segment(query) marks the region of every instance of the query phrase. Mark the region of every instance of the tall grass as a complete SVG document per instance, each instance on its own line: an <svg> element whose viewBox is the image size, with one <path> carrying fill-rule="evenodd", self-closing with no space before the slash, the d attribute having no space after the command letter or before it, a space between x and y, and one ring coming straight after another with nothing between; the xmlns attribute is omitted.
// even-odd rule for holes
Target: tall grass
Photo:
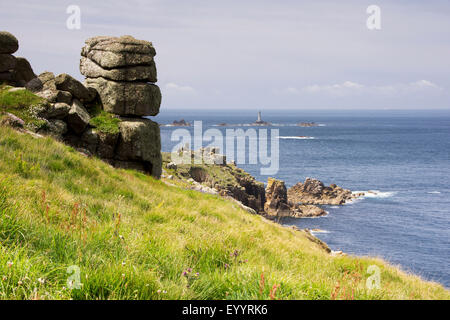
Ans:
<svg viewBox="0 0 450 320"><path fill-rule="evenodd" d="M449 299L449 293L441 286L407 274L379 259L346 256L332 257L304 233L283 227L240 209L236 204L219 197L171 186L135 171L117 170L98 160L80 155L73 149L48 138L37 139L0 126L0 299L411 299ZM366 286L367 269L372 264L381 269L381 288L369 290Z"/></svg>

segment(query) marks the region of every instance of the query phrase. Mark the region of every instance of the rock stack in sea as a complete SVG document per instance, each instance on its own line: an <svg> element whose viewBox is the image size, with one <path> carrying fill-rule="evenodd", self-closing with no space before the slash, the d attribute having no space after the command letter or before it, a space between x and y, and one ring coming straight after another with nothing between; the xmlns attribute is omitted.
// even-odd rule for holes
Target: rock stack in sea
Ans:
<svg viewBox="0 0 450 320"><path fill-rule="evenodd" d="M158 115L161 102L161 93L159 87L154 84L157 80L156 68L154 58L156 54L151 42L136 39L130 36L115 37L99 36L87 40L81 52L80 71L86 77L85 86L89 88L94 88L98 93L103 110L113 114L120 118L119 128L120 132L115 150L115 165L119 167L132 168L150 172L155 176L161 176L161 151L159 124L143 117Z"/></svg>
<svg viewBox="0 0 450 320"><path fill-rule="evenodd" d="M23 87L27 82L36 77L28 61L22 57L16 57L11 54L15 53L18 49L19 45L17 38L9 32L4 31L0 31L0 83L4 82L16 86Z"/></svg>
<svg viewBox="0 0 450 320"><path fill-rule="evenodd" d="M353 194L350 190L339 187L335 184L331 184L330 186L326 186L319 180L311 178L306 178L304 183L300 182L290 188L287 193L290 200L296 203L315 205L341 205L363 195L362 193Z"/></svg>
<svg viewBox="0 0 450 320"><path fill-rule="evenodd" d="M312 205L298 204L288 200L288 193L284 181L279 180L269 177L266 189L266 201L264 205L264 210L267 215L278 218L283 217L313 217L326 215L326 211L319 207Z"/></svg>

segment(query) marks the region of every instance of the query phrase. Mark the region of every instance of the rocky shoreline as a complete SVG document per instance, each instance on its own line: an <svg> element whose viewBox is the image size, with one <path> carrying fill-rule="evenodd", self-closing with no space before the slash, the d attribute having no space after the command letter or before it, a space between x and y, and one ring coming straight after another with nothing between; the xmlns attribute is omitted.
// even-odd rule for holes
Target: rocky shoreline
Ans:
<svg viewBox="0 0 450 320"><path fill-rule="evenodd" d="M220 154L216 148L203 148L197 151L181 148L178 152L185 152L193 160L197 152L203 155L203 164L177 164L171 161L171 154L163 152L163 179L181 182L190 189L206 193L216 194L239 202L247 211L262 215L272 220L287 217L303 218L308 217L319 217L329 214L320 205L341 205L363 195L363 193L354 194L349 190L333 185L326 187L320 180L308 178L287 190L284 181L273 178L269 178L266 186L248 173L236 166L233 162L227 163L225 156Z"/></svg>

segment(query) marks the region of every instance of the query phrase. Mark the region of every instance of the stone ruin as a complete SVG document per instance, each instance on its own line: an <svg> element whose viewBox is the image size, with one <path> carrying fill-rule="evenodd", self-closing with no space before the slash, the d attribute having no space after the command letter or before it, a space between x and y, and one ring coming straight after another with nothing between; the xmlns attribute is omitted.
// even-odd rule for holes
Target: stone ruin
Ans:
<svg viewBox="0 0 450 320"><path fill-rule="evenodd" d="M66 73L56 76L49 71L36 76L27 60L23 58L16 58L12 55L18 48L18 40L9 32L0 32L0 81L18 87L24 87L45 99L47 103L35 108L34 112L47 123L46 129L49 133L86 154L95 155L116 167L134 169L147 173L159 178L162 170L160 132L158 123L142 117L158 115L162 97L159 87L154 84L157 80L156 68L154 60L156 53L151 42L134 39L130 36L114 37L101 36L88 39L81 52L80 71L86 78L84 85ZM96 108L101 108L118 121L118 132L105 132L100 130L91 122L92 112Z"/></svg>

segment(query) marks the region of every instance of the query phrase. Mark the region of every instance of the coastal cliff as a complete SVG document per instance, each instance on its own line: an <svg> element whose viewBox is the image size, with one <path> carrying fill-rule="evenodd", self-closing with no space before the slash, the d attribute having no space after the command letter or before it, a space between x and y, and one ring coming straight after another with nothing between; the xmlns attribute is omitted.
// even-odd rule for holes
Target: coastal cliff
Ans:
<svg viewBox="0 0 450 320"><path fill-rule="evenodd" d="M158 160L158 143L151 139L152 147L140 138L158 138L159 127L145 122L125 108L126 116L105 111L100 92L93 98L93 90L69 76L44 73L30 80L31 85L16 87L23 80L11 62L1 76L9 79L0 88L0 298L36 300L55 299L200 299L450 299L450 293L439 284L428 282L393 267L380 259L333 255L326 245L306 231L282 226L249 211L247 207L213 193L196 191L206 182L216 187L213 182L225 171L230 170L230 189L223 189L258 209L262 206L277 207L276 202L286 204L289 193L283 184L274 181L269 189L272 198L266 197L264 186L233 165L207 165L207 171L180 167L167 161L161 181L146 173L157 173L158 163L151 163L153 168L127 165L117 169L117 162L138 163ZM0 33L0 48L12 55L18 46L11 36ZM366 285L372 275L367 271L374 267L380 268L381 287L373 289ZM82 275L76 279L70 278L71 270L79 270ZM193 190L186 190L186 182L190 179ZM137 101L131 110L142 110ZM97 55L92 54L91 60L100 59ZM220 177L224 183L228 176Z"/></svg>

